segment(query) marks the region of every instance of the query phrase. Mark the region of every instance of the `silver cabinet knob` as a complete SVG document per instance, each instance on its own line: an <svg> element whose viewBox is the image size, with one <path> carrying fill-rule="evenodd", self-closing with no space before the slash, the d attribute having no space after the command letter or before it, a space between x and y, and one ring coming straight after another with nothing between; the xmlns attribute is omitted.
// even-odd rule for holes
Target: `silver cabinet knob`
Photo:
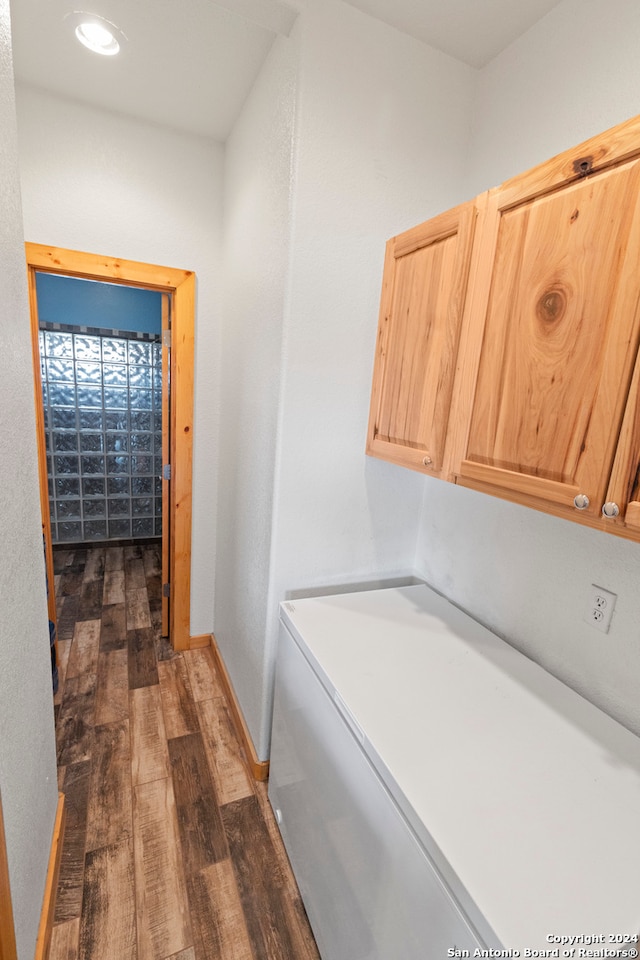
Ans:
<svg viewBox="0 0 640 960"><path fill-rule="evenodd" d="M618 516L620 511L618 505L614 502L606 502L602 508L602 515L607 518L613 518Z"/></svg>
<svg viewBox="0 0 640 960"><path fill-rule="evenodd" d="M577 494L574 499L574 504L576 508L580 510L584 510L588 508L590 504L590 500L586 494Z"/></svg>
<svg viewBox="0 0 640 960"><path fill-rule="evenodd" d="M431 457L427 455L423 459L423 464L426 466L430 466L433 462Z"/></svg>

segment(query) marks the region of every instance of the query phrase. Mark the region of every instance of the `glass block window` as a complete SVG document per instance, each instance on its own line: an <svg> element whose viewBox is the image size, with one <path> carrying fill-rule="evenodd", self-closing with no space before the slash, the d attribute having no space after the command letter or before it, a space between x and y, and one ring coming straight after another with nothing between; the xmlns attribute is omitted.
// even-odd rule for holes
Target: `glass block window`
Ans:
<svg viewBox="0 0 640 960"><path fill-rule="evenodd" d="M162 459L161 397L162 393L161 343L155 339L113 331L79 332L78 328L45 327L40 332L40 349L44 402L52 535L54 543L155 537L162 535L162 485L159 479Z"/></svg>

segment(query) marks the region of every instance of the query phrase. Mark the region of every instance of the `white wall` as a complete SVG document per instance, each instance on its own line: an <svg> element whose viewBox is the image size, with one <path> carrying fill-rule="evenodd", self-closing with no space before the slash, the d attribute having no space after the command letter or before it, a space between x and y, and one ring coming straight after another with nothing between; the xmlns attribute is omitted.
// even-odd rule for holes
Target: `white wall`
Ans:
<svg viewBox="0 0 640 960"><path fill-rule="evenodd" d="M0 462L4 465L0 495L0 531L2 546L0 557L0 649L2 664L0 671L0 781L19 960L33 958L57 802L57 790L48 625L37 469L29 311L27 297L20 201L8 0L0 0L0 220L0 343Z"/></svg>
<svg viewBox="0 0 640 960"><path fill-rule="evenodd" d="M191 635L211 632L213 625L213 601L216 499L216 456L219 311L220 289L220 252L223 150L219 143L75 104L32 88L17 86L20 167L26 240L195 271L197 275L191 620Z"/></svg>
<svg viewBox="0 0 640 960"><path fill-rule="evenodd" d="M268 751L273 664L277 633L277 604L289 592L383 580L411 573L422 486L420 476L363 456L385 241L393 234L451 205L462 177L468 143L472 70L337 0L311 3L297 21L301 45L292 256L284 345L284 371L275 495L271 584L266 637L260 751Z"/></svg>
<svg viewBox="0 0 640 960"><path fill-rule="evenodd" d="M565 0L480 72L475 86L474 129L465 199L531 167L640 112L638 60L640 25L640 6L632 0L612 0L605 4L590 0Z"/></svg>
<svg viewBox="0 0 640 960"><path fill-rule="evenodd" d="M640 734L640 706L636 679L640 671L640 545L467 490L428 479L425 488L416 564L425 579L599 706ZM476 88L475 127L466 186L458 199L466 198L640 112L640 72L638 68L638 38L640 34L640 6L633 0L611 0L606 6L591 0L566 0L480 72ZM592 582L619 594L608 637L582 622L589 587Z"/></svg>
<svg viewBox="0 0 640 960"><path fill-rule="evenodd" d="M225 147L224 270L226 293L221 334L221 386L220 477L218 506L215 635L248 723L256 738L259 730L270 557L276 436L280 390L282 331L289 254L292 145L297 74L297 39L278 37Z"/></svg>
<svg viewBox="0 0 640 960"><path fill-rule="evenodd" d="M221 345L222 362L220 484L215 632L260 757L268 756L278 605L285 594L411 576L422 487L421 477L363 456L384 247L387 237L449 204L461 177L469 135L472 70L336 0L312 0L300 15L291 37L276 43L228 143L225 166L225 277L228 285Z"/></svg>

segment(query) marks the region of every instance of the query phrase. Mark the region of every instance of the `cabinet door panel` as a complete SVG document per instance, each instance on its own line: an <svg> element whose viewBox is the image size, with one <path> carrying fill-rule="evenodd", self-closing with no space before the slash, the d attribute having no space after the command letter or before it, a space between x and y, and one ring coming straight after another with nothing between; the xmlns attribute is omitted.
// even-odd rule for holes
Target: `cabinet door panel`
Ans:
<svg viewBox="0 0 640 960"><path fill-rule="evenodd" d="M572 508L576 492L588 494L592 516L600 512L611 466L638 337L638 282L636 278L640 235L640 218L637 211L640 188L640 161L634 160L556 189L545 195L522 198L505 209L500 189L489 200L489 218L499 219L488 303L472 305L478 323L484 319L484 337L465 459L460 470L461 477L506 488Z"/></svg>
<svg viewBox="0 0 640 960"><path fill-rule="evenodd" d="M468 203L394 238L387 243L367 448L367 453L437 475L442 469L468 268L476 219L476 204Z"/></svg>
<svg viewBox="0 0 640 960"><path fill-rule="evenodd" d="M618 504L620 511L619 516L613 520L609 519L603 523L604 528L619 532L622 527L627 534L636 538L640 537L640 356L636 361L624 416L606 500Z"/></svg>

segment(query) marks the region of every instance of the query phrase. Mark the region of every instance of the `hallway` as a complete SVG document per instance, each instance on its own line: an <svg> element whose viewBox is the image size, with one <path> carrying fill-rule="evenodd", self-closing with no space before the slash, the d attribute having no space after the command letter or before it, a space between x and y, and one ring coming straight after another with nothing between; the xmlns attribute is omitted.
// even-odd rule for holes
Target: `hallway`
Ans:
<svg viewBox="0 0 640 960"><path fill-rule="evenodd" d="M55 551L60 686L55 699L59 788L66 796L66 825L50 960L318 960L318 953L267 798L266 785L255 783L247 772L209 649L203 648L176 654L160 638L161 587L159 546L145 544Z"/></svg>

